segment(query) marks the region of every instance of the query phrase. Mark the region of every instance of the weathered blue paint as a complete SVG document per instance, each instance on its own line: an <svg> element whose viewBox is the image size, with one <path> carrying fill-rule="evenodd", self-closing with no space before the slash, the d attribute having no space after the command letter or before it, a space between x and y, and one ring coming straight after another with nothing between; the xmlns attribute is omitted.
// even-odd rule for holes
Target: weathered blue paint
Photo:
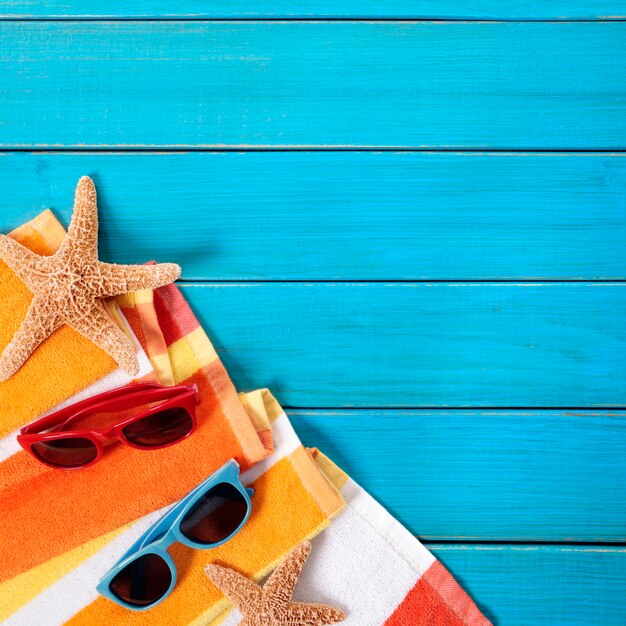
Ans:
<svg viewBox="0 0 626 626"><path fill-rule="evenodd" d="M626 542L626 465L623 458L626 447L626 412L561 411L431 410L317 410L288 410L288 415L305 444L319 447L423 539L498 541Z"/></svg>
<svg viewBox="0 0 626 626"><path fill-rule="evenodd" d="M42 208L50 206L66 225L69 220L76 181L84 174L93 174L98 186L101 222L100 248L104 259L134 263L166 255L182 265L185 279L236 280L373 280L423 279L456 280L503 279L626 279L626 156L618 154L552 154L341 152L153 153L129 154L79 153L0 153L0 231L7 231L31 217Z"/></svg>
<svg viewBox="0 0 626 626"><path fill-rule="evenodd" d="M621 149L626 143L626 59L626 22L497 23L308 21L236 22L4 22L0 23L0 147L168 146L320 146L380 146L542 149Z"/></svg>
<svg viewBox="0 0 626 626"><path fill-rule="evenodd" d="M210 331L218 351L240 389L270 386L284 405L299 407L385 406L492 407L558 407L613 406L626 404L626 327L622 321L626 306L626 285L622 283L375 283L256 283L218 284L186 284L183 291Z"/></svg>
<svg viewBox="0 0 626 626"><path fill-rule="evenodd" d="M624 626L624 599L626 595L626 577L624 573L626 561L626 548L604 546L590 547L562 546L432 545L431 549L456 576L496 626Z"/></svg>
<svg viewBox="0 0 626 626"><path fill-rule="evenodd" d="M0 19L35 19L100 18L127 19L131 18L150 19L158 18L165 19L231 18L238 19L263 18L340 18L489 19L511 20L520 19L620 19L626 16L624 4L618 0L578 0L565 3L561 0L535 0L528 2L493 0L450 0L434 2L430 0L413 0L409 2L401 0L358 0L323 0L292 2L288 0L269 0L262 3L243 0L236 3L223 0L208 2L201 0L186 0L174 3L167 0L155 0L143 3L132 0L119 0L113 3L102 0L51 0L39 4L28 0L4 0L0 9Z"/></svg>
<svg viewBox="0 0 626 626"><path fill-rule="evenodd" d="M0 146L43 149L96 147L113 153L0 155L0 228L5 231L50 205L67 221L75 178L88 172L99 182L103 223L101 252L112 261L139 261L152 257L182 261L189 279L358 280L363 283L267 283L185 287L239 387L270 386L284 403L319 408L289 412L306 442L324 448L419 535L444 540L477 539L486 543L432 546L495 623L528 626L624 625L624 548L607 546L535 546L537 541L626 541L624 522L625 285L588 282L600 278L624 279L626 202L623 156L611 153L399 154L392 148L596 150L626 150L626 22L514 23L515 19L624 19L623 2L451 0L441 3L385 1L249 2L114 3L52 0L44 4L10 0L0 7L0 19L35 18L32 22L4 21L0 26ZM484 19L507 22L237 21L241 18L318 17ZM167 146L193 149L315 147L316 153L160 154L153 149ZM318 407L468 406L469 410L327 410ZM582 410L482 410L481 406L577 406ZM372 283L399 280L512 280L516 283ZM365 146L389 152L333 153L327 148ZM577 280L581 283L525 283L525 279ZM40 18L85 18L90 21L39 22ZM197 17L235 18L231 22L193 21ZM118 151L127 147L150 151L133 156ZM523 546L489 544L494 541L526 541ZM169 19L127 22L127 17ZM617 406L612 412L585 408Z"/></svg>

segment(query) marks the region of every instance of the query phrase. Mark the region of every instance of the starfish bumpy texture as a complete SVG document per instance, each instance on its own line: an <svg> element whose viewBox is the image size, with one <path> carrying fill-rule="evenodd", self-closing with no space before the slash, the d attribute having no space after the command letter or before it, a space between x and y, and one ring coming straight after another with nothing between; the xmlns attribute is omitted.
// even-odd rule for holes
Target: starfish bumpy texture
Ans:
<svg viewBox="0 0 626 626"><path fill-rule="evenodd" d="M205 570L210 580L230 598L244 616L239 626L322 626L343 621L346 617L343 611L325 605L293 602L292 597L299 576L311 550L311 543L306 541L297 547L285 558L268 579L263 588L231 569L216 565L208 565Z"/></svg>
<svg viewBox="0 0 626 626"><path fill-rule="evenodd" d="M39 256L7 236L0 235L0 258L9 266L34 294L25 318L0 358L0 381L7 380L17 371L41 343L65 323L102 348L132 377L139 372L139 365L133 343L106 312L102 299L142 289L154 289L175 281L182 271L177 264L163 264L142 266L109 264L98 261L98 222L95 183L88 177L82 177L77 185L73 216L66 236L57 252L51 256Z"/></svg>

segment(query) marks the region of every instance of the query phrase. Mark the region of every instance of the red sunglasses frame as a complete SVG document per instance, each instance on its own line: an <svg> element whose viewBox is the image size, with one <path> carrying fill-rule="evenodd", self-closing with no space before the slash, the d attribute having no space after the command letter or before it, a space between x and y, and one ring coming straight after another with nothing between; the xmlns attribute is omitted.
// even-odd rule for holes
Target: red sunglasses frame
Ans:
<svg viewBox="0 0 626 626"><path fill-rule="evenodd" d="M79 469L87 467L99 461L105 451L104 444L109 441L117 440L136 449L149 450L161 449L178 443L190 436L197 426L195 409L200 400L197 385L167 387L156 383L134 383L129 385L102 393L61 409L22 428L17 438L20 445L40 462L55 469ZM183 408L188 412L192 422L192 427L183 437L162 445L148 446L136 445L124 436L123 429L130 424L169 408ZM68 467L48 463L32 450L32 444L65 438L83 438L92 442L96 448L96 456L87 463ZM123 411L159 401L159 403L122 420L108 427L99 429L63 430L76 420L94 413Z"/></svg>

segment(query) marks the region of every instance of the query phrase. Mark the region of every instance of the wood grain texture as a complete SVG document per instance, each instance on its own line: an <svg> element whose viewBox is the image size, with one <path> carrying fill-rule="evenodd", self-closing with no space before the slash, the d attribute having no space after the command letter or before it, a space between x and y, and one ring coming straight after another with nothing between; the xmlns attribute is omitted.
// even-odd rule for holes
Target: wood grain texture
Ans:
<svg viewBox="0 0 626 626"><path fill-rule="evenodd" d="M568 407L624 405L626 398L626 331L623 323L626 289L624 283L526 283L374 283L278 283L206 284L183 285L185 294L204 323L238 388L246 389L269 386L285 406L305 407L378 406Z"/></svg>
<svg viewBox="0 0 626 626"><path fill-rule="evenodd" d="M293 3L287 0L272 0L261 3L244 0L236 3L219 0L208 3L200 0L187 0L175 3L163 0L140 3L134 0L126 0L113 3L102 0L48 0L44 3L36 3L26 0L4 0L0 9L0 18L24 19L53 18L166 18L187 19L210 18L257 18L270 17L301 18L314 17L474 19L616 19L626 16L623 3L616 0L581 0L565 3L561 0L530 0L523 2L507 0L448 0L441 2L414 0L410 3L402 0L387 0L383 3L373 0L319 0Z"/></svg>
<svg viewBox="0 0 626 626"><path fill-rule="evenodd" d="M626 443L626 412L559 411L401 410L289 410L288 414L304 445L319 447L420 538L430 540L626 542L626 465L622 462Z"/></svg>
<svg viewBox="0 0 626 626"><path fill-rule="evenodd" d="M502 546L486 545L472 546L429 545L435 554L451 571L496 626L624 626L624 599L626 595L626 548L596 547Z"/></svg>
<svg viewBox="0 0 626 626"><path fill-rule="evenodd" d="M181 261L190 280L357 281L361 282L190 283L182 286L239 388L270 387L285 406L319 407L288 412L304 442L323 449L397 516L428 543L497 626L624 626L625 548L605 545L501 545L488 542L626 542L626 410L626 376L625 283L603 284L590 280L625 278L626 208L624 157L614 152L626 149L626 25L623 2L452 0L444 2L315 2L164 3L7 0L0 9L0 147L49 151L0 155L0 229L5 231L50 205L67 223L75 181L82 174L94 175L100 189L103 257L124 263L155 259ZM487 19L493 22L372 21L368 18ZM516 282L365 282L399 280L510 280ZM566 406L586 409L489 410L481 407L561 407ZM442 407L435 409L331 409L327 407ZM196 150L188 155L157 152L168 147ZM489 154L453 153L455 149L503 151ZM538 151L606 151L602 153L543 154ZM373 148L368 152L332 152L333 148ZM607 21L536 23L535 19ZM52 153L55 148L83 150L80 154ZM244 21L240 18L284 18L297 20ZM527 283L526 279L583 281ZM391 152L396 146L423 152Z"/></svg>
<svg viewBox="0 0 626 626"><path fill-rule="evenodd" d="M384 152L110 153L4 153L0 157L0 231L6 232L48 206L67 224L70 216L75 184L81 175L92 174L98 186L101 224L100 245L103 258L116 262L135 263L166 255L182 265L185 279L238 280L368 280L425 279L452 280L505 279L624 279L626 275L626 156L617 154L434 153Z"/></svg>
<svg viewBox="0 0 626 626"><path fill-rule="evenodd" d="M455 148L542 149L621 149L626 143L626 22L499 23L306 21L292 22L176 22L96 22L0 22L0 120L0 147L174 146L219 147L383 146Z"/></svg>

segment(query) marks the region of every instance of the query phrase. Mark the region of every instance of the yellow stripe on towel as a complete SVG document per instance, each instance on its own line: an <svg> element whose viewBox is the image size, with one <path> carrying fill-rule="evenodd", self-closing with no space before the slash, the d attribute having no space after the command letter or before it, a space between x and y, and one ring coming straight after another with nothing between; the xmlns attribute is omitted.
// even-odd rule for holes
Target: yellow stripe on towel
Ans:
<svg viewBox="0 0 626 626"><path fill-rule="evenodd" d="M20 575L0 584L0 622L4 620L32 600L57 580L71 571L100 550L123 532L128 527L123 527L82 545L66 553L52 559Z"/></svg>

